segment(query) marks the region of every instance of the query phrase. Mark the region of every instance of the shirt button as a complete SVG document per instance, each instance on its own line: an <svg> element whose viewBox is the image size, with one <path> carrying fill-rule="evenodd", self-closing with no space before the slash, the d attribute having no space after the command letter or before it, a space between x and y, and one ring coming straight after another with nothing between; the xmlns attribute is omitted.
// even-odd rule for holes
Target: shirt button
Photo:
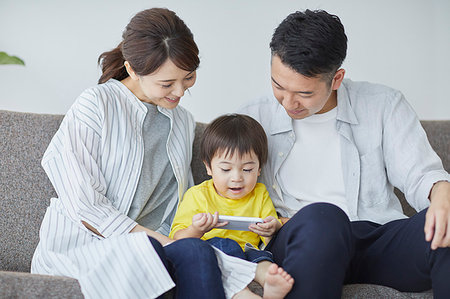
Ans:
<svg viewBox="0 0 450 299"><path fill-rule="evenodd" d="M275 185L272 185L273 189L277 189L277 185L273 184Z"/></svg>
<svg viewBox="0 0 450 299"><path fill-rule="evenodd" d="M292 138L294 137L294 133L292 132L288 135Z"/></svg>
<svg viewBox="0 0 450 299"><path fill-rule="evenodd" d="M282 157L284 156L284 153L283 152L279 152L279 156Z"/></svg>

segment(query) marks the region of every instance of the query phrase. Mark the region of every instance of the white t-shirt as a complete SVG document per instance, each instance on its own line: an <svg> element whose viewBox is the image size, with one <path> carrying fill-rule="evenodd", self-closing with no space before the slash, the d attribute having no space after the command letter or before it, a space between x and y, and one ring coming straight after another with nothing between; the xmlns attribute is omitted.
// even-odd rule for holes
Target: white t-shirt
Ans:
<svg viewBox="0 0 450 299"><path fill-rule="evenodd" d="M293 120L293 126L296 138L295 143L290 152L281 166L278 179L280 183L282 190L293 197L287 205L296 209L300 209L307 205L317 202L325 202L334 204L341 208L348 216L349 214L345 194L345 188L343 178L341 160L340 140L336 127L336 123L337 107L328 112L321 114L315 114L304 119L298 120Z"/></svg>

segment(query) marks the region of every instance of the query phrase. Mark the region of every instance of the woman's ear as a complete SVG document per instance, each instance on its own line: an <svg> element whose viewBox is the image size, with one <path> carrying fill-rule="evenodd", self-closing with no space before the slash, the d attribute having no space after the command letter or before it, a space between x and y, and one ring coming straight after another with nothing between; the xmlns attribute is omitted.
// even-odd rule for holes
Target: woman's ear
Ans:
<svg viewBox="0 0 450 299"><path fill-rule="evenodd" d="M259 168L258 172L258 176L260 176L261 172L261 168Z"/></svg>
<svg viewBox="0 0 450 299"><path fill-rule="evenodd" d="M130 64L128 61L125 61L124 63L125 69L126 67L127 72L132 80L137 81L139 78L139 76L135 73Z"/></svg>

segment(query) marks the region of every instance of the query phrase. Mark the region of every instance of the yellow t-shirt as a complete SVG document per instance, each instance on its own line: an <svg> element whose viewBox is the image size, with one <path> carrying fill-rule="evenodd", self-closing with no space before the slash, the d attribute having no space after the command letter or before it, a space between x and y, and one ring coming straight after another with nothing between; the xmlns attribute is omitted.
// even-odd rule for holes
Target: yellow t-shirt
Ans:
<svg viewBox="0 0 450 299"><path fill-rule="evenodd" d="M265 217L272 216L278 219L277 214L266 188L263 184L257 183L253 191L241 199L230 199L220 196L215 190L212 179L204 182L189 189L185 194L179 206L173 221L171 231L169 236L173 238L173 236L178 230L186 228L192 224L192 218L195 214L208 212L213 214L217 211L222 215L252 217L267 218ZM265 242L263 237L250 231L241 231L215 228L205 234L202 238L205 241L214 237L229 238L238 242L243 249L247 242L258 248L260 241Z"/></svg>

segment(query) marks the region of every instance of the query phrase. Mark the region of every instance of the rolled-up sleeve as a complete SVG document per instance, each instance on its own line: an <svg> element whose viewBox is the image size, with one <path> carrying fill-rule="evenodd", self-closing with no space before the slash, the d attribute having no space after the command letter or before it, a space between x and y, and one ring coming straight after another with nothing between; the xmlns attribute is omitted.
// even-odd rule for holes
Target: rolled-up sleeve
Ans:
<svg viewBox="0 0 450 299"><path fill-rule="evenodd" d="M385 114L383 133L383 148L386 165L387 174L390 182L404 193L407 200L415 209L419 211L429 206L429 194L432 187L435 182L443 180L450 180L449 174L444 170L442 162L431 146L416 114L400 92L397 92L394 99L390 103Z"/></svg>

